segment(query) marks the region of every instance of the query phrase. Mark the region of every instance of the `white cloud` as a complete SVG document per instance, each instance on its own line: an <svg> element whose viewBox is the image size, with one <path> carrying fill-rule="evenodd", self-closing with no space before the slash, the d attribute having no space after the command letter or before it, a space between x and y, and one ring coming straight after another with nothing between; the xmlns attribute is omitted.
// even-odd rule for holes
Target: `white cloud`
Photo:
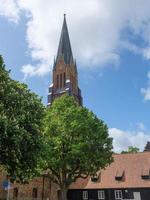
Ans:
<svg viewBox="0 0 150 200"><path fill-rule="evenodd" d="M141 90L142 95L143 93L144 99L145 100L147 101L150 100L150 87L146 88L147 89L143 88Z"/></svg>
<svg viewBox="0 0 150 200"><path fill-rule="evenodd" d="M46 72L49 72L48 63L42 63L38 64L34 66L29 64L22 66L22 69L21 70L25 75L24 79L26 79L28 76L31 77L36 75L41 76L45 75Z"/></svg>
<svg viewBox="0 0 150 200"><path fill-rule="evenodd" d="M0 0L0 15L8 18L9 20L14 22L17 23L19 19L19 12L18 1L14 0Z"/></svg>
<svg viewBox="0 0 150 200"><path fill-rule="evenodd" d="M27 75L33 76L34 75L43 75L47 73L52 66L53 58L56 54L57 50L60 33L60 28L62 24L62 14L66 11L69 30L74 54L80 66L91 67L91 68L108 66L111 64L117 65L119 63L120 55L120 50L125 48L133 52L142 56L146 59L150 59L150 14L149 9L150 5L150 1L144 0L128 0L124 1L116 0L75 0L54 0L56 1L48 0L26 0L0 0L0 14L14 20L18 21L19 13L25 12L28 18L26 34L26 38L32 59L37 61L39 64L33 67L31 71L29 69L29 65L23 66L22 71ZM142 45L137 44L136 40L137 36L141 38ZM130 34L124 34L126 30L130 30ZM44 65L46 67L39 67Z"/></svg>
<svg viewBox="0 0 150 200"><path fill-rule="evenodd" d="M150 70L147 76L148 78L148 84L147 88L141 88L141 92L144 97L145 102L146 101L150 100Z"/></svg>
<svg viewBox="0 0 150 200"><path fill-rule="evenodd" d="M133 132L131 131L124 131L116 128L112 128L108 130L111 137L113 137L113 141L114 151L116 152L120 152L124 150L127 150L129 146L134 146L138 147L141 151L143 151L145 146L148 140L149 142L150 140L150 135L147 134L142 131Z"/></svg>

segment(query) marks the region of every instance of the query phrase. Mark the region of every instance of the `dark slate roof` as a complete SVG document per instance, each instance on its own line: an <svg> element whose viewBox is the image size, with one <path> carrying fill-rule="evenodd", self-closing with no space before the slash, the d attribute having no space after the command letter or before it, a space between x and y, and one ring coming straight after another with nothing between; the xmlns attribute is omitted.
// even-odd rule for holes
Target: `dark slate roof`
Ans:
<svg viewBox="0 0 150 200"><path fill-rule="evenodd" d="M66 65L67 64L73 63L73 58L71 46L69 36L67 25L66 20L65 13L64 15L64 19L61 33L61 37L60 38L58 50L56 60L56 64L60 58L63 57Z"/></svg>

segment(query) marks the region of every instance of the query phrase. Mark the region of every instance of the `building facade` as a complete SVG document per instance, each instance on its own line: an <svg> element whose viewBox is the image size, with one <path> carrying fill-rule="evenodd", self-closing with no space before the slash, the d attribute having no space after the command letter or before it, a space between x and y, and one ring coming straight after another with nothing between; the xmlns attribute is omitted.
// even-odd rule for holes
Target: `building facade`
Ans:
<svg viewBox="0 0 150 200"><path fill-rule="evenodd" d="M148 143L146 147L144 152L140 153L114 154L114 162L103 170L97 171L97 176L93 177L89 177L86 179L79 179L74 183L70 187L68 191L68 200L150 200L150 143ZM56 59L54 60L53 73L52 83L49 87L48 101L48 105L51 105L54 100L64 94L74 96L78 104L82 106L82 99L81 92L78 86L78 77L77 66L73 56L70 42L66 20L65 15ZM7 181L7 173L2 171L0 174L0 200L3 200L9 197L9 199L22 200L59 200L59 188L50 181L46 174L36 178L28 184L23 185L18 183L10 184L9 190L4 187L4 182Z"/></svg>
<svg viewBox="0 0 150 200"><path fill-rule="evenodd" d="M107 167L103 170L97 172L97 177L89 177L86 179L78 179L75 183L71 185L68 194L68 199L71 200L77 200L75 199L82 200L150 200L150 152L145 151L138 153L117 154L113 154L114 162Z"/></svg>
<svg viewBox="0 0 150 200"><path fill-rule="evenodd" d="M113 154L114 162L102 170L98 171L96 177L89 177L86 179L79 179L74 183L70 187L68 191L68 200L150 200L150 152L145 151L138 153L117 154ZM16 183L10 185L9 195L9 199L15 199L22 200L26 199L31 200L60 200L59 195L59 188L50 181L46 176L36 178L28 184L23 185ZM0 199L3 200L7 198L8 190L6 190L2 187L3 183L7 178L6 174L4 172L0 177Z"/></svg>
<svg viewBox="0 0 150 200"><path fill-rule="evenodd" d="M6 187L4 187L4 182L5 182L9 181L7 177L7 173L3 171L3 172L0 173L0 200L23 200L56 200L58 199L57 194L57 190L58 190L55 184L52 183L46 175L44 175L40 177L35 178L31 181L30 182L25 184L13 183L8 183L10 184L9 189Z"/></svg>

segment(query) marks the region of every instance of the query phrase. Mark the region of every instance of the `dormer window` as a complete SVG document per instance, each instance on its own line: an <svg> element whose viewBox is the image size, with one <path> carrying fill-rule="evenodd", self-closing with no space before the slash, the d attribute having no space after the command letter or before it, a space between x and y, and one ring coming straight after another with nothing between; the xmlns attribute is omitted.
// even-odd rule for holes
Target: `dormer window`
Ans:
<svg viewBox="0 0 150 200"><path fill-rule="evenodd" d="M145 180L150 180L150 170L148 169L143 169L142 171L141 178Z"/></svg>
<svg viewBox="0 0 150 200"><path fill-rule="evenodd" d="M96 175L91 176L91 181L93 182L97 182L100 178L100 172L98 173L94 174Z"/></svg>
<svg viewBox="0 0 150 200"><path fill-rule="evenodd" d="M125 179L125 171L123 170L118 170L116 174L115 179L117 181L124 181Z"/></svg>
<svg viewBox="0 0 150 200"><path fill-rule="evenodd" d="M97 182L98 181L98 177L96 176L92 176L91 179L92 182Z"/></svg>

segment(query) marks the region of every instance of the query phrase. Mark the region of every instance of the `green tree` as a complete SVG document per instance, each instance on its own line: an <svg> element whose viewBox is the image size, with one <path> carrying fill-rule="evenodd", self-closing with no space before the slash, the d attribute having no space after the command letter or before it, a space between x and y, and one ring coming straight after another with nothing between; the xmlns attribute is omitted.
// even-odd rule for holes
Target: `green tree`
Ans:
<svg viewBox="0 0 150 200"><path fill-rule="evenodd" d="M41 132L43 117L45 113L44 107L40 99L36 94L31 92L27 87L27 86L11 79L8 71L6 71L2 56L0 56L0 166L4 168L10 176L21 181L24 181L36 175L40 166L40 159L42 151L42 136Z"/></svg>
<svg viewBox="0 0 150 200"><path fill-rule="evenodd" d="M122 154L129 153L138 153L139 152L139 148L133 146L129 146L127 151L123 151L121 152Z"/></svg>
<svg viewBox="0 0 150 200"><path fill-rule="evenodd" d="M73 97L70 97L65 95L55 100L50 108L47 109L46 117L44 123L46 143L46 154L45 158L47 166L45 167L49 169L49 173L48 175L52 181L58 185L61 191L61 196L62 200L66 200L66 197L68 186L78 178L85 178L90 175L95 175L98 170L104 168L112 162L112 138L109 137L108 133L108 129L102 120L98 119L94 114L87 109L77 105Z"/></svg>

